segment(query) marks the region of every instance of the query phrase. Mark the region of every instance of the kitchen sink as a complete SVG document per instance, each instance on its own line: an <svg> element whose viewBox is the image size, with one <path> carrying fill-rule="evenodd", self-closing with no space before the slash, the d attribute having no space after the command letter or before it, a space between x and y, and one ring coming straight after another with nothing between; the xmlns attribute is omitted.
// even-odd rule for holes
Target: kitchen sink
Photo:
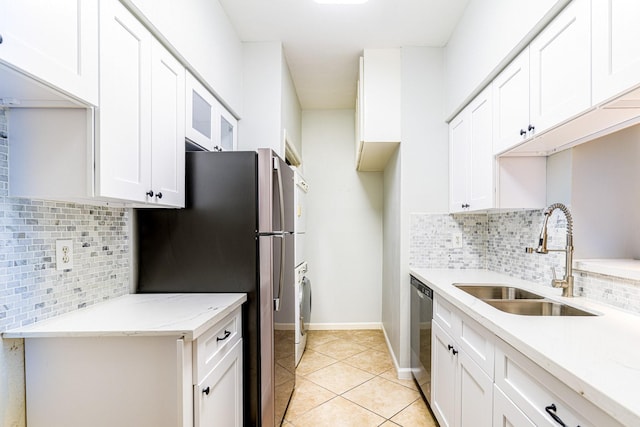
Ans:
<svg viewBox="0 0 640 427"><path fill-rule="evenodd" d="M510 300L533 299L541 299L544 297L529 291L515 287L505 285L493 284L486 285L484 284L456 284L453 285L473 296L482 300Z"/></svg>
<svg viewBox="0 0 640 427"><path fill-rule="evenodd" d="M595 316L595 314L561 303L547 300L483 300L488 304L502 311L512 314L534 316Z"/></svg>
<svg viewBox="0 0 640 427"><path fill-rule="evenodd" d="M497 309L507 313L530 316L595 316L595 314L558 302L550 300L538 294L519 288L511 286L499 284L485 284L459 283L453 285L465 292L479 299Z"/></svg>

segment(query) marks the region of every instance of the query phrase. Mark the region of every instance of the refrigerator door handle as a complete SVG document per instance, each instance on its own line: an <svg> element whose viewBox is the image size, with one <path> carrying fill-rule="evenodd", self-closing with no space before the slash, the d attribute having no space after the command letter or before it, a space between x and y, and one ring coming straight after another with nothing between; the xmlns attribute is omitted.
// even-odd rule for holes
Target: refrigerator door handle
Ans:
<svg viewBox="0 0 640 427"><path fill-rule="evenodd" d="M277 176L278 186L280 217L280 227L284 230L285 217L284 206L284 200L282 176L279 160L275 157L273 159L273 166ZM280 259L279 289L277 297L274 300L274 311L280 311L280 300L283 293L284 284L285 262L285 253L286 240L283 235L282 241Z"/></svg>
<svg viewBox="0 0 640 427"><path fill-rule="evenodd" d="M286 249L285 251L286 242L285 235L277 235L273 237L277 237L282 239L281 243L280 266L278 292L277 296L274 299L274 311L280 311L280 303L281 297L283 293L284 283L285 261L285 257Z"/></svg>

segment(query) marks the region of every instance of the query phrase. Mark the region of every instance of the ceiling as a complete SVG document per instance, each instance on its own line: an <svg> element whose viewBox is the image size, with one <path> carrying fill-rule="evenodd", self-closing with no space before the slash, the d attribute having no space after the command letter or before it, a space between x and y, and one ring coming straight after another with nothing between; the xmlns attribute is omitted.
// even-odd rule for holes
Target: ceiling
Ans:
<svg viewBox="0 0 640 427"><path fill-rule="evenodd" d="M219 0L242 41L281 41L302 109L337 109L354 107L359 56L364 48L376 48L410 46L431 46L440 47L446 44L469 0L372 0L360 5L320 5L311 0Z"/></svg>

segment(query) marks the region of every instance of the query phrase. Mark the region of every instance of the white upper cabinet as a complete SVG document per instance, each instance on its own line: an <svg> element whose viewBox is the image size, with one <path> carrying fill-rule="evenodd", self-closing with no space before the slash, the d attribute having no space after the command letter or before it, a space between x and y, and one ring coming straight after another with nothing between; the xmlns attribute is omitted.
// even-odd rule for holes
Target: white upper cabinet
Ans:
<svg viewBox="0 0 640 427"><path fill-rule="evenodd" d="M100 44L101 54L100 103L96 140L97 192L100 197L180 207L184 206L184 117L185 69L120 2L113 0L102 0L101 5L101 25Z"/></svg>
<svg viewBox="0 0 640 427"><path fill-rule="evenodd" d="M100 45L101 57L100 84L100 105L97 124L97 145L96 149L98 173L97 180L98 192L99 196L143 202L147 201L147 192L151 192L151 51L152 37L148 30L116 0L101 1L100 19L101 23Z"/></svg>
<svg viewBox="0 0 640 427"><path fill-rule="evenodd" d="M527 139L530 134L529 128L529 49L528 47L495 78L493 84L493 152L497 154L518 144Z"/></svg>
<svg viewBox="0 0 640 427"><path fill-rule="evenodd" d="M450 124L450 212L458 212L466 210L481 210L493 207L493 171L494 159L492 149L492 107L491 86L476 97Z"/></svg>
<svg viewBox="0 0 640 427"><path fill-rule="evenodd" d="M98 105L98 0L92 0L0 0L0 61L88 104Z"/></svg>
<svg viewBox="0 0 640 427"><path fill-rule="evenodd" d="M191 73L187 73L186 88L186 136L190 141L208 151L231 151L237 148L237 121L202 83L197 80Z"/></svg>
<svg viewBox="0 0 640 427"><path fill-rule="evenodd" d="M640 83L640 27L638 23L640 16L640 3L636 0L600 0L592 2L592 53L593 57L592 68L592 80L593 100L594 104L600 103L633 87Z"/></svg>
<svg viewBox="0 0 640 427"><path fill-rule="evenodd" d="M490 85L473 100L449 125L450 198L449 209L451 213L467 211L480 211L497 208L526 208L535 209L544 207L546 200L546 165L545 158L532 156L495 159L493 143L495 121L494 117L496 109L492 104L496 90Z"/></svg>
<svg viewBox="0 0 640 427"><path fill-rule="evenodd" d="M591 0L574 0L530 43L530 123L535 133L540 133L588 109L591 105L591 44L590 40L591 12Z"/></svg>
<svg viewBox="0 0 640 427"><path fill-rule="evenodd" d="M574 0L493 80L494 126L493 152L499 155L585 111L591 107L590 44L590 0Z"/></svg>
<svg viewBox="0 0 640 427"><path fill-rule="evenodd" d="M160 43L154 40L152 47L152 93L151 162L152 166L151 181L151 187L154 192L153 202L182 207L185 205L185 80L185 69Z"/></svg>
<svg viewBox="0 0 640 427"><path fill-rule="evenodd" d="M467 192L467 173L469 162L468 158L470 135L470 128L468 114L465 114L466 110L464 110L450 122L449 127L449 208L450 212L457 212L465 210L466 206Z"/></svg>
<svg viewBox="0 0 640 427"><path fill-rule="evenodd" d="M357 91L358 95L356 111L356 168L360 171L380 171L384 169L388 160L400 142L401 138L401 57L400 49L364 49L364 55L360 61L360 72Z"/></svg>

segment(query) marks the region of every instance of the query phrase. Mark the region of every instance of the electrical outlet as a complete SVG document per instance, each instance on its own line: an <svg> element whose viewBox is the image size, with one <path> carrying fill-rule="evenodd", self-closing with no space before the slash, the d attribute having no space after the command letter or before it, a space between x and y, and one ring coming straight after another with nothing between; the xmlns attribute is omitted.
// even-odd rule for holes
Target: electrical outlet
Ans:
<svg viewBox="0 0 640 427"><path fill-rule="evenodd" d="M451 240L451 248L454 249L462 248L463 244L463 239L462 232L457 231L452 233Z"/></svg>
<svg viewBox="0 0 640 427"><path fill-rule="evenodd" d="M56 240L56 270L60 271L67 270L71 270L73 267L73 240Z"/></svg>

